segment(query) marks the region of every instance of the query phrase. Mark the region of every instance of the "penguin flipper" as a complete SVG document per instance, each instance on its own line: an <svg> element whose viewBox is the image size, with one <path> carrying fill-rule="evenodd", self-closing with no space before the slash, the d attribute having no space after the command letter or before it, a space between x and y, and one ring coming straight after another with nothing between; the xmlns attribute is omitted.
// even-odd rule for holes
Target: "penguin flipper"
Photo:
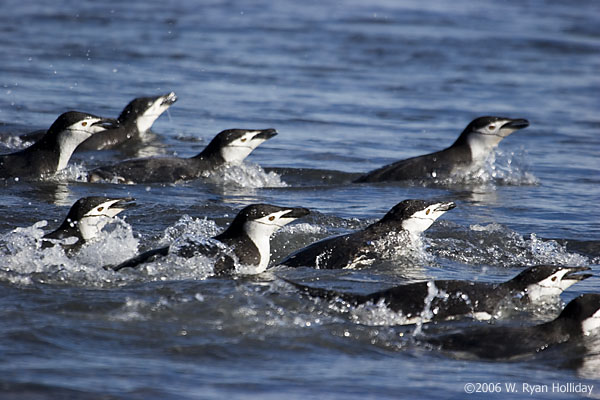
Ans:
<svg viewBox="0 0 600 400"><path fill-rule="evenodd" d="M134 268L142 264L147 263L153 261L159 257L167 256L169 252L169 246L159 248L150 250L140 254L115 266L113 265L108 265L103 268L107 270L111 269L116 272L124 268Z"/></svg>

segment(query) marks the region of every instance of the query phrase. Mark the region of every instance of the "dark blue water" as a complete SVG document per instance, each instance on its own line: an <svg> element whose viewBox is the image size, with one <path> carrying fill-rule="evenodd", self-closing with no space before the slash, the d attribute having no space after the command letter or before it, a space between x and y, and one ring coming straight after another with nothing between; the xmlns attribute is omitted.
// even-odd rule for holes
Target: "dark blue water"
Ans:
<svg viewBox="0 0 600 400"><path fill-rule="evenodd" d="M541 263L588 265L599 272L600 207L600 5L595 1L370 1L321 2L163 1L60 1L44 4L7 0L0 5L0 144L4 153L21 147L11 135L48 127L60 113L72 108L114 118L132 98L176 91L179 101L152 126L159 138L140 154L196 155L218 131L232 127L277 128L279 135L256 150L244 166L231 168L210 179L174 185L140 185L88 184L84 179L87 169L123 158L119 152L76 153L68 170L49 182L4 182L0 184L0 398L378 398L463 398L466 382L545 384L579 382L600 386L597 350L578 357L558 352L506 363L460 360L410 341L412 328L398 331L396 316L385 308L347 309L304 298L269 272L254 278L216 279L207 260L171 259L117 275L99 267L126 259L141 249L169 243L181 235L208 237L220 231L243 205L259 202L309 207L312 215L280 231L273 239L273 261L316 239L366 226L404 198L442 198L459 204L434 225L415 249L365 271L343 271L326 278L362 289L413 279L440 278L502 280L519 272L519 266ZM447 147L474 117L490 114L527 118L532 125L502 141L485 173L473 181L430 187L389 184L348 184L348 173L365 172L394 161ZM77 198L99 194L136 197L138 205L72 258L57 248L36 250L34 240L58 224ZM597 292L598 278L592 278L563 293L564 302L581 292ZM268 167L337 170L324 180L321 172L269 172ZM550 319L560 310L557 304L533 314L537 321ZM546 393L541 398L577 398L573 393ZM505 390L488 397L522 398ZM320 273L309 270L295 272L302 277Z"/></svg>

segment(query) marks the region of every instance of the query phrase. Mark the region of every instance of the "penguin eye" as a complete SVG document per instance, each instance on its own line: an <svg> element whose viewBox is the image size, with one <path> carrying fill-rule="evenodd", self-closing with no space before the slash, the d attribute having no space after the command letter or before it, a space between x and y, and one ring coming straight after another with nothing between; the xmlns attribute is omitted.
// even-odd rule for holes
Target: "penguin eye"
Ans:
<svg viewBox="0 0 600 400"><path fill-rule="evenodd" d="M99 212L100 212L105 208L103 207L98 207L97 210Z"/></svg>
<svg viewBox="0 0 600 400"><path fill-rule="evenodd" d="M496 126L495 125L491 125L487 128L491 131L492 131L496 129Z"/></svg>
<svg viewBox="0 0 600 400"><path fill-rule="evenodd" d="M555 276L554 275L551 279L553 282L557 280L557 277Z"/></svg>
<svg viewBox="0 0 600 400"><path fill-rule="evenodd" d="M430 213L430 209L427 209L426 211L426 215L429 215Z"/></svg>
<svg viewBox="0 0 600 400"><path fill-rule="evenodd" d="M270 216L269 219L269 221L272 221L276 218L274 216Z"/></svg>
<svg viewBox="0 0 600 400"><path fill-rule="evenodd" d="M87 122L85 121L83 121L81 125L85 127L86 125L87 127Z"/></svg>
<svg viewBox="0 0 600 400"><path fill-rule="evenodd" d="M246 142L247 140L247 138L243 138L242 137L241 142Z"/></svg>

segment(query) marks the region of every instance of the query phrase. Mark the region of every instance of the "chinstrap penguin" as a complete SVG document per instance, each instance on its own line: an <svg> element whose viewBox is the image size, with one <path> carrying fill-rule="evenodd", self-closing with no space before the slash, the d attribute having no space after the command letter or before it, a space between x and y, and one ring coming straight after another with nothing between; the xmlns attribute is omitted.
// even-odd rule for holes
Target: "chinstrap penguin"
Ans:
<svg viewBox="0 0 600 400"><path fill-rule="evenodd" d="M117 119L118 123L117 127L105 131L86 140L78 147L77 151L98 150L110 149L126 145L133 140L142 140L144 136L150 129L154 123L160 116L164 112L173 104L177 101L177 97L174 92L154 97L142 97L132 100L123 110Z"/></svg>
<svg viewBox="0 0 600 400"><path fill-rule="evenodd" d="M118 271L124 268L135 268L141 264L153 261L174 251L178 256L190 258L196 255L203 255L216 258L214 269L215 274L219 275L232 273L236 271L236 260L222 248L219 244L224 245L237 259L237 263L245 268L243 273L254 274L262 273L269 266L270 254L270 238L277 230L299 218L309 214L309 210L302 208L282 207L265 204L255 204L243 208L224 232L212 238L219 243L210 242L198 243L186 243L176 246L172 245L147 251L118 265L104 268Z"/></svg>
<svg viewBox="0 0 600 400"><path fill-rule="evenodd" d="M240 164L254 149L267 140L277 135L275 129L254 130L246 129L230 129L221 132L210 142L202 152L192 158L168 157L144 158L127 160L117 164L93 169L89 174L89 182L96 182L102 180L111 181L115 180L121 183L171 183L198 178L224 164Z"/></svg>
<svg viewBox="0 0 600 400"><path fill-rule="evenodd" d="M501 117L486 116L477 118L466 127L456 141L449 147L440 151L395 162L370 172L357 179L355 182L371 182L442 179L447 178L457 173L466 172L482 164L496 147L500 141L517 130L525 128L530 124L526 119L513 119Z"/></svg>
<svg viewBox="0 0 600 400"><path fill-rule="evenodd" d="M447 202L416 200L409 200L401 201L395 206L381 219L362 230L352 233L324 239L314 243L291 254L281 261L280 265L291 267L309 267L321 269L332 269L351 268L367 265L378 257L373 245L374 242L399 233L403 231L412 236L419 235L431 226L442 214L456 207L453 202Z"/></svg>
<svg viewBox="0 0 600 400"><path fill-rule="evenodd" d="M75 111L71 111L61 114L43 136L31 146L22 150L8 154L0 155L0 178L16 178L33 179L53 174L65 168L77 146L93 135L115 126L115 120L98 117L93 115Z"/></svg>
<svg viewBox="0 0 600 400"><path fill-rule="evenodd" d="M154 97L144 97L136 98L129 103L122 111L112 128L106 130L85 140L76 150L77 152L82 151L103 150L117 148L127 149L127 145L133 141L141 141L161 114L177 101L177 97L174 92L163 95ZM22 141L38 141L47 131L45 130L39 130L28 133L18 136Z"/></svg>
<svg viewBox="0 0 600 400"><path fill-rule="evenodd" d="M435 336L418 336L417 340L452 354L458 358L502 359L507 360L535 354L557 345L582 339L586 336L597 336L600 332L600 294L583 294L569 302L559 315L553 321L531 326L523 326L517 327L488 325Z"/></svg>
<svg viewBox="0 0 600 400"><path fill-rule="evenodd" d="M71 250L80 246L85 242L96 238L107 223L113 218L121 212L135 205L132 198L113 198L98 196L90 196L81 198L74 203L70 209L65 219L57 229L43 236L42 246L43 248L52 246L57 241L61 242L65 239L72 238L76 238L75 242L67 244L61 243L64 248Z"/></svg>
<svg viewBox="0 0 600 400"><path fill-rule="evenodd" d="M364 295L314 287L284 279L310 296L333 300L341 300L354 306L370 303L376 304L381 302L394 312L399 313L407 319L407 323L447 320L467 316L485 320L495 317L503 306L523 305L540 303L558 297L561 293L572 285L593 275L580 273L591 269L588 267L573 267L546 265L540 265L527 268L515 277L503 283L489 283L476 281L448 280L427 281L404 284Z"/></svg>

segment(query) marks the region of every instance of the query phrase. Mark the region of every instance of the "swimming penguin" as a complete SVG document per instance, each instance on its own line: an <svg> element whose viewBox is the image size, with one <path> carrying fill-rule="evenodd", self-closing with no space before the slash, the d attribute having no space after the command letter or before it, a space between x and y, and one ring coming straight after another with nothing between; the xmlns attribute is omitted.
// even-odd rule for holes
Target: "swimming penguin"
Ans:
<svg viewBox="0 0 600 400"><path fill-rule="evenodd" d="M287 256L280 264L290 267L311 267L321 269L331 269L352 268L370 264L376 257L373 242L386 238L390 234L395 234L404 231L411 235L419 235L431 226L433 222L447 211L455 208L455 204L451 202L446 202L415 200L408 199L401 202L395 206L380 220L360 231L352 233L325 239L314 243Z"/></svg>
<svg viewBox="0 0 600 400"><path fill-rule="evenodd" d="M556 345L581 339L585 336L597 336L600 332L600 294L583 294L569 302L557 318L549 322L537 325L516 327L506 326L484 326L436 336L422 336L417 339L445 351L451 352L459 358L473 358L473 356L484 359L502 359L506 360L538 353Z"/></svg>
<svg viewBox="0 0 600 400"><path fill-rule="evenodd" d="M85 141L78 147L77 151L98 150L112 149L123 145L132 140L141 140L161 114L177 101L177 97L174 92L154 97L142 97L132 100L122 111L117 120L118 126L91 137Z"/></svg>
<svg viewBox="0 0 600 400"><path fill-rule="evenodd" d="M142 140L158 117L172 105L176 102L177 98L174 92L155 97L142 97L132 100L123 110L116 121L115 126L89 138L78 146L77 151L103 150L117 148L129 143L134 140ZM24 141L37 141L47 132L44 130L38 130L26 134L20 135L19 138Z"/></svg>
<svg viewBox="0 0 600 400"><path fill-rule="evenodd" d="M72 154L77 146L92 135L114 126L114 120L102 118L89 114L74 111L70 111L60 115L47 131L39 140L29 147L14 153L0 155L0 178L39 178L45 175L49 175L66 168Z"/></svg>
<svg viewBox="0 0 600 400"><path fill-rule="evenodd" d="M475 119L467 126L452 146L440 151L399 161L372 171L359 178L354 182L375 182L432 179L441 179L449 177L457 173L465 172L482 163L499 143L503 139L517 130L525 128L530 124L526 119L514 119L490 116L483 116Z"/></svg>
<svg viewBox="0 0 600 400"><path fill-rule="evenodd" d="M369 294L363 295L313 287L285 279L284 280L311 296L330 300L339 299L355 306L368 303L376 304L381 302L393 311L407 318L407 323L445 320L465 316L486 320L492 318L503 305L518 303L524 305L531 303L539 303L559 295L573 284L593 276L589 274L577 274L582 271L589 271L590 267L572 267L549 265L540 265L527 268L515 277L503 283L492 283L456 280L437 280L403 284Z"/></svg>
<svg viewBox="0 0 600 400"><path fill-rule="evenodd" d="M130 267L136 267L141 264L152 261L161 256L165 256L174 250L178 256L190 258L196 255L204 255L217 258L214 270L217 275L235 272L235 260L223 250L223 245L233 252L239 264L251 268L244 273L260 274L267 268L270 258L270 238L273 233L284 226L299 218L309 214L309 210L302 208L281 207L267 204L255 204L245 207L240 211L226 230L213 238L222 245L218 247L218 243L193 243L176 246L176 248L172 245L150 250L118 265L104 268L116 271Z"/></svg>
<svg viewBox="0 0 600 400"><path fill-rule="evenodd" d="M135 205L132 198L111 198L98 196L82 197L74 203L70 209L63 223L55 230L43 236L42 248L53 246L53 240L61 240L73 237L77 239L74 243L66 244L62 244L64 248L71 250L81 245L86 241L92 240L97 237L103 228L110 220L121 212Z"/></svg>
<svg viewBox="0 0 600 400"><path fill-rule="evenodd" d="M116 180L120 183L170 183L198 178L225 164L239 164L257 147L267 140L277 135L275 129L254 130L246 129L230 129L221 132L210 142L202 152L192 158L166 157L144 158L127 160L111 166L102 167L89 171L89 182L96 182L102 180Z"/></svg>

